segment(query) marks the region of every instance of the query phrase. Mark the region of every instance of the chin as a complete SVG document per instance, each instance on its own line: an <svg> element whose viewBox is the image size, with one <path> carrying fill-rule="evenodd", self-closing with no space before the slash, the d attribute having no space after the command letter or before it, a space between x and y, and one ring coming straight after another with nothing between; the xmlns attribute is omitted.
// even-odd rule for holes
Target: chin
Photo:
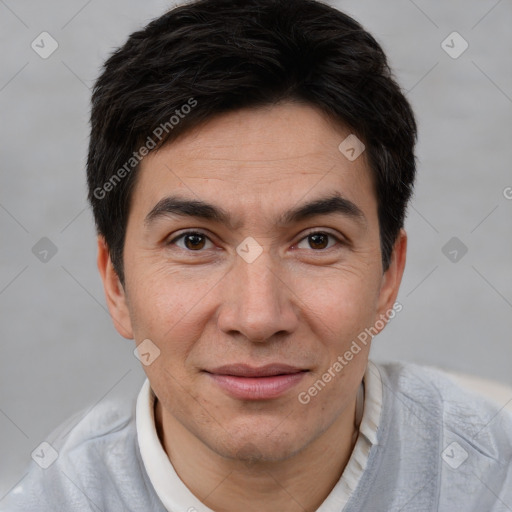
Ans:
<svg viewBox="0 0 512 512"><path fill-rule="evenodd" d="M237 436L232 434L224 441L229 444L222 446L219 454L228 458L238 460L247 464L255 464L259 462L275 462L285 460L295 455L303 449L308 443L303 429L297 437L288 432L277 432L278 428L274 430L265 428L255 431L254 426L252 431L247 431L245 435ZM270 436L266 432L271 432Z"/></svg>

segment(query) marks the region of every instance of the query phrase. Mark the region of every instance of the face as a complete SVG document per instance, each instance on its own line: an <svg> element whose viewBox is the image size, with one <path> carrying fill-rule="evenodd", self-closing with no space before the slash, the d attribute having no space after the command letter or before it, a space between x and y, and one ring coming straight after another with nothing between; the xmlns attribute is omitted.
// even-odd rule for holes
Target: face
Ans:
<svg viewBox="0 0 512 512"><path fill-rule="evenodd" d="M370 342L348 361L343 357L361 332L374 325L394 304L405 261L405 233L400 237L399 258L393 257L389 271L382 271L376 196L365 154L350 162L337 147L351 132L331 124L320 112L309 106L286 103L267 108L242 110L217 117L143 160L129 215L124 252L125 287L115 286L112 266L101 250L99 259L109 307L120 334L139 343L145 339L151 363L143 367L166 416L180 424L219 455L236 458L245 450L255 450L262 459L281 460L299 452L337 422L353 401L365 370ZM346 362L341 370L333 369L340 356ZM324 385L308 392L323 375ZM186 201L198 201L194 207L187 207ZM224 365L237 365L227 369L218 369Z"/></svg>

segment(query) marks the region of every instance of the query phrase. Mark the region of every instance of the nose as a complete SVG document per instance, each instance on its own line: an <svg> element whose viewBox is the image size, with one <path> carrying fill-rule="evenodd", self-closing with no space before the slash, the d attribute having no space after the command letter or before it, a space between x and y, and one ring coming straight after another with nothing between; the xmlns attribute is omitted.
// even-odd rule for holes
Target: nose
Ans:
<svg viewBox="0 0 512 512"><path fill-rule="evenodd" d="M242 334L248 341L260 343L270 341L278 335L289 334L296 329L298 321L296 297L286 278L279 276L279 265L272 261L272 256L264 250L257 259L249 263L239 256L229 273L225 276L226 280L223 284L222 302L218 317L218 327L224 332L231 335Z"/></svg>

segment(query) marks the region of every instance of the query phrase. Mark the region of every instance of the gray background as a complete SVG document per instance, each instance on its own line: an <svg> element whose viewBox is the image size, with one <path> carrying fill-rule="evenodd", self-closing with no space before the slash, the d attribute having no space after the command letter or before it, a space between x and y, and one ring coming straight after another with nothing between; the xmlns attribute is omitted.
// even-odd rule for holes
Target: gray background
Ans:
<svg viewBox="0 0 512 512"><path fill-rule="evenodd" d="M0 111L1 177L0 200L0 299L2 350L0 365L0 499L23 477L31 453L62 421L108 397L137 393L145 375L133 354L134 343L118 336L107 313L96 262L95 232L91 213L86 203L85 170L90 88L104 59L134 31L175 4L162 1L26 1L0 0ZM404 360L460 371L512 384L512 270L512 203L503 192L512 185L512 4L511 0L409 1L355 0L332 3L358 19L381 43L418 116L420 138L417 150L419 162L418 182L406 225L409 236L408 260L399 297L404 309L373 343L372 358L377 361ZM48 59L42 59L31 47L31 43L42 31L48 31L60 46ZM441 48L441 42L455 30L469 43L469 48L455 60ZM38 260L31 249L42 237L50 238L58 252L46 262ZM454 263L441 250L454 235L469 249Z"/></svg>

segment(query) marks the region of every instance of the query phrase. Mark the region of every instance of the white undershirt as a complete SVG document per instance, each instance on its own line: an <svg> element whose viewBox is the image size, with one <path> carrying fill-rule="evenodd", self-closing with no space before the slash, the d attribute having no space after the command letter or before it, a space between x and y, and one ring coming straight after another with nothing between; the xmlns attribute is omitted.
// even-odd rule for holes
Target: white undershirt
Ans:
<svg viewBox="0 0 512 512"><path fill-rule="evenodd" d="M168 512L214 512L195 497L178 476L161 444L157 434L154 418L154 410L155 396L147 378L138 396L136 407L136 425L138 441L143 462L150 480L157 494ZM380 373L376 365L370 359L363 378L365 387L364 410L359 430L360 432L349 460L340 479L316 512L339 512L347 502L354 491L366 467L371 446L376 443L377 438L376 434L380 418L382 403L382 385Z"/></svg>

